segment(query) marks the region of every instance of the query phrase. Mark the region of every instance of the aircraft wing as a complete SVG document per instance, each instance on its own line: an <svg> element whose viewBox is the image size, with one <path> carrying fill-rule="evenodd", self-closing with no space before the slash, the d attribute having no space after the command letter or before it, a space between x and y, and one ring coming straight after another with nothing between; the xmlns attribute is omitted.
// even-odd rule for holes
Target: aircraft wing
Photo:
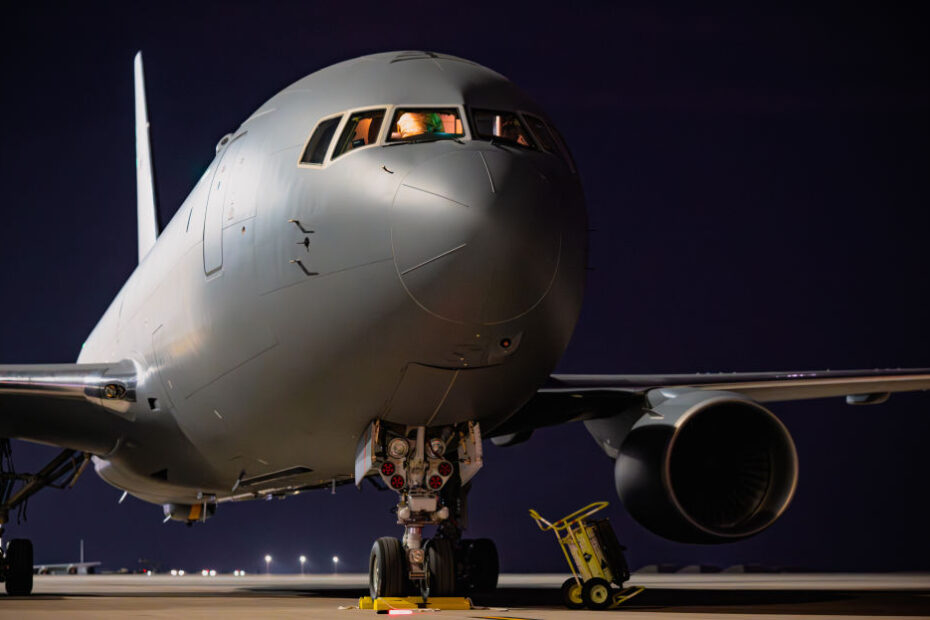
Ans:
<svg viewBox="0 0 930 620"><path fill-rule="evenodd" d="M496 436L527 432L535 428L571 421L608 417L643 403L649 391L663 388L713 390L735 392L759 402L769 402L845 396L849 404L876 404L885 401L892 392L930 390L930 368L906 369L782 372L645 375L590 375L554 374L529 402L505 423L490 434Z"/></svg>
<svg viewBox="0 0 930 620"><path fill-rule="evenodd" d="M0 365L0 437L28 440L98 454L105 454L113 450L134 419L129 406L135 401L136 370L132 362L125 360L117 363L104 364Z"/></svg>

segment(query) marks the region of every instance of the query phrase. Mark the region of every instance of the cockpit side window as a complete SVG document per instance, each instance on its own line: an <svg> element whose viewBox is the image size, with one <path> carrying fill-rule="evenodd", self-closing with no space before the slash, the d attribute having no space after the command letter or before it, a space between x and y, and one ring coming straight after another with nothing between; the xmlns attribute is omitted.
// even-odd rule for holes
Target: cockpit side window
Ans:
<svg viewBox="0 0 930 620"><path fill-rule="evenodd" d="M573 158L564 139L557 129L552 125L548 125L558 145L559 149L569 166L572 172L576 173L576 166Z"/></svg>
<svg viewBox="0 0 930 620"><path fill-rule="evenodd" d="M398 108L395 112L387 142L415 142L462 138L465 134L461 118L457 109L453 108Z"/></svg>
<svg viewBox="0 0 930 620"><path fill-rule="evenodd" d="M309 164L322 165L324 161L326 153L331 142L336 129L341 120L342 116L338 116L321 121L317 126L308 142L300 161L303 164Z"/></svg>
<svg viewBox="0 0 930 620"><path fill-rule="evenodd" d="M356 112L350 115L333 153L332 160L354 149L373 144L377 141L385 114L384 109Z"/></svg>
<svg viewBox="0 0 930 620"><path fill-rule="evenodd" d="M516 113L511 112L484 110L474 110L472 114L474 125L473 129L478 138L506 143L511 145L528 148L536 148L535 142Z"/></svg>
<svg viewBox="0 0 930 620"><path fill-rule="evenodd" d="M556 129L539 118L528 114L523 114L526 121L534 135L537 139L544 150L561 156L569 166L573 173L575 170L574 162L563 139Z"/></svg>
<svg viewBox="0 0 930 620"><path fill-rule="evenodd" d="M534 116L528 114L524 114L527 124L543 150L552 153L558 153L557 148L549 129L542 120Z"/></svg>

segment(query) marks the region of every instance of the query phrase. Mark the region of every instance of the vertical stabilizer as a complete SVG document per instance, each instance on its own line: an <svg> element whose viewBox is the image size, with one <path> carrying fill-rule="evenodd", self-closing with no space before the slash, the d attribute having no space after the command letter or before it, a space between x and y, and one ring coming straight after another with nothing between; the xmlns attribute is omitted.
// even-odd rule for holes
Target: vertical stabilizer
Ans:
<svg viewBox="0 0 930 620"><path fill-rule="evenodd" d="M138 259L140 263L155 244L158 231L153 171L152 165L142 59L141 51L136 54L134 61L135 121L136 155L137 213L138 239Z"/></svg>

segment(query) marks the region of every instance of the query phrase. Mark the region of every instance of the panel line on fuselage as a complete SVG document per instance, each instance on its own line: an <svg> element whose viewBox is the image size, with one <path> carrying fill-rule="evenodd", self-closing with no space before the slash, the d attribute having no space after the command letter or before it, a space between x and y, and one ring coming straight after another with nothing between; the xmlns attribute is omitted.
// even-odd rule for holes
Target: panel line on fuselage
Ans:
<svg viewBox="0 0 930 620"><path fill-rule="evenodd" d="M336 275L353 270L371 266L388 261L394 261L393 256L373 260L365 263L335 270L325 273L320 273L312 279L316 281L327 277ZM306 283L310 279L303 279L283 285L279 287L262 292L259 296L263 296Z"/></svg>

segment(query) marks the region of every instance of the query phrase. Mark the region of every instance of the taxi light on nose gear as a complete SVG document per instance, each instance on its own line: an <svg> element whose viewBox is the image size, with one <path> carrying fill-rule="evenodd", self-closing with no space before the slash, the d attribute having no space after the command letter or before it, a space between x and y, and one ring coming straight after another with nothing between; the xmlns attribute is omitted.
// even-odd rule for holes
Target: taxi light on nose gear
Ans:
<svg viewBox="0 0 930 620"><path fill-rule="evenodd" d="M394 474L390 480L390 484L393 489L400 489L404 487L405 481L404 477L398 474Z"/></svg>
<svg viewBox="0 0 930 620"><path fill-rule="evenodd" d="M388 446L388 453L390 457L400 459L407 455L409 449L409 445L406 439L398 437L391 440Z"/></svg>
<svg viewBox="0 0 930 620"><path fill-rule="evenodd" d="M381 473L385 476L390 476L394 474L396 469L394 464L388 461L382 464L380 469Z"/></svg>

